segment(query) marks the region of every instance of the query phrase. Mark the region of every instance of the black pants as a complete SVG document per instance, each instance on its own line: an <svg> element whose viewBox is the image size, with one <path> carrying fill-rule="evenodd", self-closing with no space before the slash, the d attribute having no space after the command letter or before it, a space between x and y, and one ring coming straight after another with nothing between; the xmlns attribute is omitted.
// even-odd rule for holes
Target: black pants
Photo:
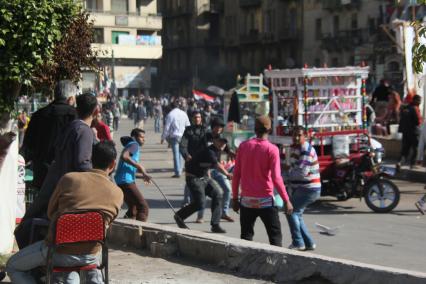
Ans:
<svg viewBox="0 0 426 284"><path fill-rule="evenodd" d="M250 208L240 206L240 213L241 235L241 239L252 241L254 234L254 225L257 218L260 217L265 226L268 236L270 244L277 246L282 246L282 239L281 226L278 213L278 208L276 207L260 208L262 209Z"/></svg>
<svg viewBox="0 0 426 284"><path fill-rule="evenodd" d="M113 130L116 131L118 130L119 122L119 117L114 117L113 120Z"/></svg>
<svg viewBox="0 0 426 284"><path fill-rule="evenodd" d="M401 149L401 161L403 157L404 159L405 157L407 163L408 161L411 167L415 164L417 157L417 149L419 141L418 137L419 136L414 133L403 133ZM411 154L410 152L411 149Z"/></svg>
<svg viewBox="0 0 426 284"><path fill-rule="evenodd" d="M178 216L184 220L190 216L197 211L203 208L206 200L206 195L212 198L211 206L212 214L211 225L219 225L222 211L222 207L223 193L221 187L213 179L206 177L199 178L195 177L190 177L186 176L186 183L190 191L191 195L191 202L187 205L180 209L177 213Z"/></svg>
<svg viewBox="0 0 426 284"><path fill-rule="evenodd" d="M134 182L130 184L123 184L117 185L122 189L124 196L124 200L128 207L128 211L126 213L126 217L130 218L145 222L147 221L149 213L149 208L148 204L140 190L139 190Z"/></svg>

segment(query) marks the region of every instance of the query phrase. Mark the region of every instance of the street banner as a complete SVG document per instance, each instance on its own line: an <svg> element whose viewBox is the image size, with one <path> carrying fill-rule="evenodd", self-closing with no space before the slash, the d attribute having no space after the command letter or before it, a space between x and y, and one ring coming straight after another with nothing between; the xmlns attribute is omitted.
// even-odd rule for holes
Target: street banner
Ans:
<svg viewBox="0 0 426 284"><path fill-rule="evenodd" d="M18 166L17 171L18 169L17 182L17 197L16 218L16 223L20 223L25 213L26 208L25 197L26 184L25 183L25 159L20 155L18 155Z"/></svg>

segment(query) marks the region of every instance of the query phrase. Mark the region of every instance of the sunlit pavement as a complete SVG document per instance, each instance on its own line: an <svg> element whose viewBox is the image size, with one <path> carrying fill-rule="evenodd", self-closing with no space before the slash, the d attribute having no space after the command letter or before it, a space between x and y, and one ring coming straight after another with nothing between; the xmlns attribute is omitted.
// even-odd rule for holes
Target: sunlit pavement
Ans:
<svg viewBox="0 0 426 284"><path fill-rule="evenodd" d="M332 198L324 198L308 210L305 215L305 220L317 244L316 253L323 255L359 261L374 264L420 271L426 271L426 264L425 260L426 252L426 217L420 215L413 203L424 193L423 184L413 183L405 181L394 181L402 191L400 205L390 214L380 214L374 213L368 208L363 200L356 199L340 202ZM171 178L173 174L172 154L166 145L160 145L160 134L154 133L153 126L153 120L148 120L146 126L146 144L142 149L142 158L143 164L148 170L165 193L175 208L179 209L183 197L184 177L179 179ZM149 222L176 226L173 219L173 213L159 192L153 185L145 186L142 181L138 180L138 184L150 206ZM206 209L204 223L200 224L195 223L196 213L187 219L188 226L193 230L210 231L210 210ZM237 214L231 212L231 216L236 219L236 223L222 222L221 224L227 231L228 236L239 238L240 228ZM114 139L118 145L120 136L128 135L133 126L132 122L126 118L122 118L118 133L114 133ZM314 226L316 222L330 227L343 226L335 237L320 234ZM267 234L259 218L255 227L255 241L267 243ZM285 246L290 245L290 237L287 222L284 215L280 215Z"/></svg>

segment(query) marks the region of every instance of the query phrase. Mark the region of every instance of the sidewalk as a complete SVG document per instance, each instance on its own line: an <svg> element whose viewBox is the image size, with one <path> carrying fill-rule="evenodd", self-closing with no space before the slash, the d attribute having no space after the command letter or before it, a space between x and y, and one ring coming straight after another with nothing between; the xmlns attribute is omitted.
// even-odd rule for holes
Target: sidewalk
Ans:
<svg viewBox="0 0 426 284"><path fill-rule="evenodd" d="M402 166L400 172L396 173L396 174L393 178L393 179L402 180L413 182L422 183L426 184L426 168L422 166L416 166L412 169L409 168L409 166ZM386 160L383 162L383 166L394 168L396 167L396 163L398 163L394 160Z"/></svg>

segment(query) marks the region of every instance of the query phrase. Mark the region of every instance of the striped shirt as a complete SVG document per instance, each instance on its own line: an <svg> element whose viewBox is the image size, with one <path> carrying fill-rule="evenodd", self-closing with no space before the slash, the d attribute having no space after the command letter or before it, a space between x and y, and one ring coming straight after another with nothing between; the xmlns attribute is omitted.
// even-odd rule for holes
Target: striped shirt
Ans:
<svg viewBox="0 0 426 284"><path fill-rule="evenodd" d="M303 145L299 146L292 146L291 151L291 155L289 176L289 180L291 184L293 189L300 188L314 190L321 190L321 184L318 159L315 149L307 141Z"/></svg>

